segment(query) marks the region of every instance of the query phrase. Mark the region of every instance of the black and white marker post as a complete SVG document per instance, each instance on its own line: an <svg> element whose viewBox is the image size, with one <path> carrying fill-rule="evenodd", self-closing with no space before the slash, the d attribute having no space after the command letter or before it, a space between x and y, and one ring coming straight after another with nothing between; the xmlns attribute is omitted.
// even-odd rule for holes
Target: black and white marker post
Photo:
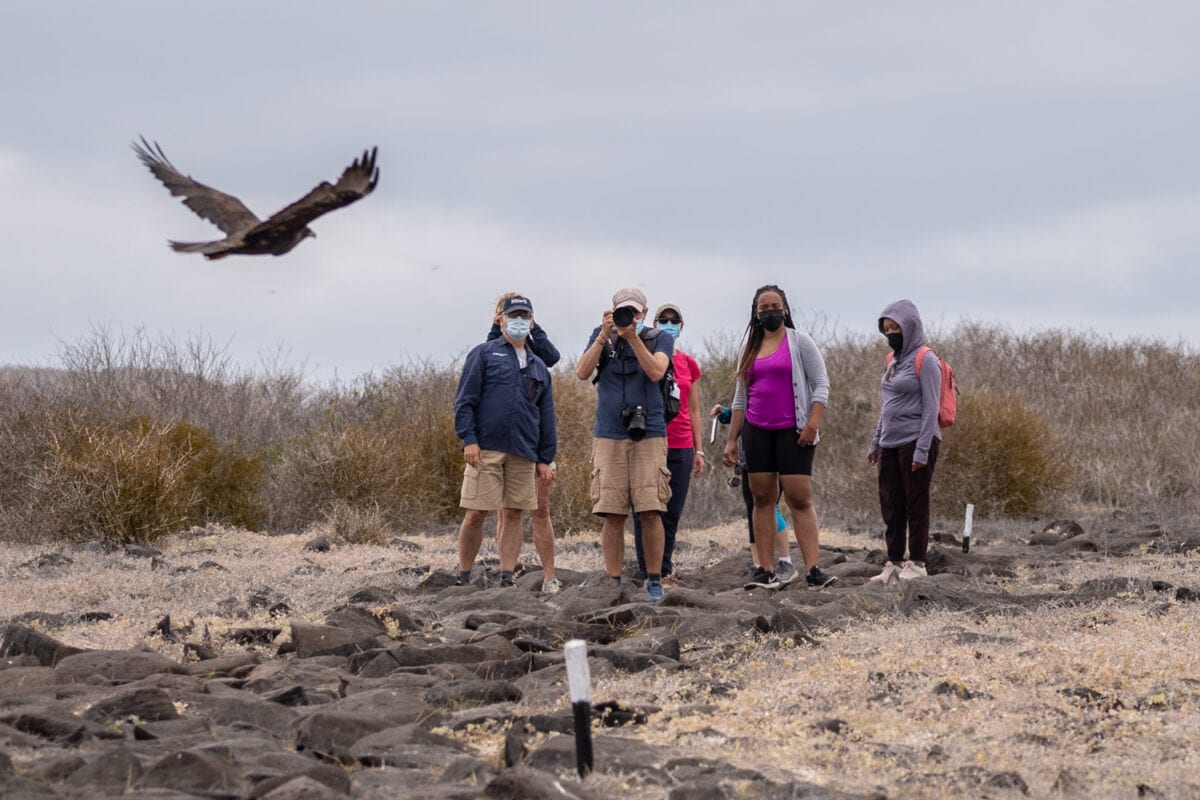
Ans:
<svg viewBox="0 0 1200 800"><path fill-rule="evenodd" d="M967 504L964 525L962 541L962 551L967 554L970 549L972 530L972 524L974 507L973 504Z"/></svg>
<svg viewBox="0 0 1200 800"><path fill-rule="evenodd" d="M593 770L593 755L590 720L591 704L590 670L588 663L586 641L574 639L567 642L564 647L564 653L571 701L574 714L576 753L576 764L578 773L581 779Z"/></svg>

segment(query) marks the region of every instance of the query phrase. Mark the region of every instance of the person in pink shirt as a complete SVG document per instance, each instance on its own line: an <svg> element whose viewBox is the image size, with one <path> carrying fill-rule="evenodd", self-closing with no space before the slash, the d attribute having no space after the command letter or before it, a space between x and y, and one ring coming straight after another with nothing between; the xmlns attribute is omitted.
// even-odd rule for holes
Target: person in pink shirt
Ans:
<svg viewBox="0 0 1200 800"><path fill-rule="evenodd" d="M753 531L761 567L746 585L747 590L755 588L780 588L799 576L788 558L774 561L776 526L775 508L781 489L793 517L795 536L805 563L806 581L813 588L827 585L834 580L818 567L818 522L812 499L813 461L823 414L828 402L829 384L823 359L812 337L795 329L786 296L778 286L766 285L756 291L738 365L729 432L723 455L725 466L737 464L739 437L743 448L746 475L753 500Z"/></svg>
<svg viewBox="0 0 1200 800"><path fill-rule="evenodd" d="M664 548L662 564L662 578L664 586L679 585L673 573L672 557L677 530L689 489L691 476L701 476L706 468L702 444L702 427L698 393L693 390L702 373L698 364L692 356L679 348L678 340L684 327L683 316L678 306L664 303L655 313L655 327L670 334L675 341L673 364L677 386L679 390L681 411L666 428L668 449L667 466L671 474L670 482L671 496L667 510L662 516L664 531ZM635 514L634 537L639 568L643 576L647 574L643 551L640 523Z"/></svg>

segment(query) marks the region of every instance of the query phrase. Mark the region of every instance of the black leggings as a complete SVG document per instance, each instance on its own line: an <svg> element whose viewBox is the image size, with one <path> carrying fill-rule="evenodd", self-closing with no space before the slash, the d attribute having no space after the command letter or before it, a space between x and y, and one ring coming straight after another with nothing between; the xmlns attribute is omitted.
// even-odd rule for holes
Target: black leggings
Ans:
<svg viewBox="0 0 1200 800"><path fill-rule="evenodd" d="M889 561L895 563L902 562L907 548L910 560L923 563L926 557L929 539L930 507L930 487L936 464L940 442L936 437L930 443L928 461L922 469L913 471L912 464L916 446L916 441L894 448L884 448L880 450L878 482L881 512L886 527L885 534Z"/></svg>

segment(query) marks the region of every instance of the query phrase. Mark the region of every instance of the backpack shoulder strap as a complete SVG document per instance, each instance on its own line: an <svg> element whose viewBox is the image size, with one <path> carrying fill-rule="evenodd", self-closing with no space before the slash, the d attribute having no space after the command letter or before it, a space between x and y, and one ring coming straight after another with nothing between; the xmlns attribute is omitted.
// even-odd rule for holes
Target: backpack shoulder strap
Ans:
<svg viewBox="0 0 1200 800"><path fill-rule="evenodd" d="M915 361L915 369L917 377L920 377L922 365L925 357L925 355L933 349L923 344L916 352ZM894 357L894 353L889 351L885 357L885 368L889 366L892 362Z"/></svg>
<svg viewBox="0 0 1200 800"><path fill-rule="evenodd" d="M923 362L926 355L933 348L923 345L917 349L915 357L915 368L916 376L920 378Z"/></svg>

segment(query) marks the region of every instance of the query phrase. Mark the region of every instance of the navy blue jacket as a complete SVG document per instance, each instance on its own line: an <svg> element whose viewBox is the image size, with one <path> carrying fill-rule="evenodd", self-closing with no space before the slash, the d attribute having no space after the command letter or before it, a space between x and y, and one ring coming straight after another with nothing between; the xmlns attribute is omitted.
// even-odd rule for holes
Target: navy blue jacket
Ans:
<svg viewBox="0 0 1200 800"><path fill-rule="evenodd" d="M455 429L464 446L477 443L482 449L514 454L547 465L554 460L557 444L551 377L545 363L528 348L526 369L520 368L515 349L503 337L477 345L466 357L455 400Z"/></svg>
<svg viewBox="0 0 1200 800"><path fill-rule="evenodd" d="M538 356L548 368L552 368L561 360L561 355L557 348L551 343L546 332L541 326L534 322L529 335L525 342L526 348ZM486 338L490 341L502 337L502 332L499 324L494 323Z"/></svg>

